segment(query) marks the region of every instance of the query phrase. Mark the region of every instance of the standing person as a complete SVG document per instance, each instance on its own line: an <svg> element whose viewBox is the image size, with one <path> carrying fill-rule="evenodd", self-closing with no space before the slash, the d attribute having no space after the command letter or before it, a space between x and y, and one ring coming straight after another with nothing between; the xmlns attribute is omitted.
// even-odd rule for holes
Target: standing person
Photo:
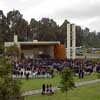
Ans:
<svg viewBox="0 0 100 100"><path fill-rule="evenodd" d="M46 94L49 94L49 85L47 83L46 90Z"/></svg>
<svg viewBox="0 0 100 100"><path fill-rule="evenodd" d="M49 88L50 94L54 94L54 92L52 88L52 84L50 84Z"/></svg>
<svg viewBox="0 0 100 100"><path fill-rule="evenodd" d="M45 84L43 84L42 87L42 93L44 96L45 92Z"/></svg>
<svg viewBox="0 0 100 100"><path fill-rule="evenodd" d="M29 74L30 76L29 71L26 75L27 81L29 78Z"/></svg>
<svg viewBox="0 0 100 100"><path fill-rule="evenodd" d="M84 70L82 68L82 80L84 77Z"/></svg>
<svg viewBox="0 0 100 100"><path fill-rule="evenodd" d="M21 79L23 76L23 71L21 71Z"/></svg>
<svg viewBox="0 0 100 100"><path fill-rule="evenodd" d="M82 71L80 67L79 68L79 80L81 77L81 73Z"/></svg>

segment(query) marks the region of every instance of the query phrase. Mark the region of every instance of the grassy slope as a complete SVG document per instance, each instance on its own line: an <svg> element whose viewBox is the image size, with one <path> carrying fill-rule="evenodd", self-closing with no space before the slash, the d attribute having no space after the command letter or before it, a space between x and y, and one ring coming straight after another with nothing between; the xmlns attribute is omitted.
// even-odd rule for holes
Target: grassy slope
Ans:
<svg viewBox="0 0 100 100"><path fill-rule="evenodd" d="M43 83L47 84L51 84L50 83L54 85L52 86L58 86L60 81L60 77L58 76L57 76L53 78L46 78L42 79L44 78L40 79L34 79L24 80L26 79L22 80L22 90L29 90L36 89L40 89Z"/></svg>
<svg viewBox="0 0 100 100"><path fill-rule="evenodd" d="M42 96L41 94L37 95L29 96L24 99L27 100L100 100L100 84L98 83L96 84L94 84L80 87L76 88L72 91L71 90L68 94L68 97L66 97L66 95L60 91L58 91L52 96Z"/></svg>
<svg viewBox="0 0 100 100"><path fill-rule="evenodd" d="M35 89L40 89L43 83L48 84L46 83L50 84L50 83L54 86L59 86L60 80L61 79L60 76L55 76L54 78L50 78L49 80L49 78L39 79L32 79L26 80L24 79L20 81L22 81L22 85L21 88L22 86L22 91L30 90ZM92 80L97 78L97 75L96 74L92 74L92 75L85 76L84 79L79 79L78 77L74 77L74 80L79 82L80 81Z"/></svg>

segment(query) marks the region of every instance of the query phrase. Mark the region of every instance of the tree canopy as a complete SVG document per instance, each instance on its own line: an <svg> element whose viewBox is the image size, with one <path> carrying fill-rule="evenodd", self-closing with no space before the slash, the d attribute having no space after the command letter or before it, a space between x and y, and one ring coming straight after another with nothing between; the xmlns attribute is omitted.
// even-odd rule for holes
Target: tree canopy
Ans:
<svg viewBox="0 0 100 100"><path fill-rule="evenodd" d="M14 34L17 34L19 39L19 41L32 41L34 38L34 40L45 41L59 41L63 44L66 44L67 34L66 36L67 28L67 23L71 23L66 19L62 24L62 25L59 26L53 19L47 18L42 18L41 20L37 21L36 19L32 18L31 19L29 23L28 22L28 21L23 18L23 14L22 14L17 10L10 11L7 13L7 17L6 14L5 16L2 10L0 10L0 42L11 41L13 41L13 38ZM95 47L100 47L99 42L100 44L100 32L96 32L94 31L90 32L89 28L82 29L81 26L76 26L76 45L78 46Z"/></svg>
<svg viewBox="0 0 100 100"><path fill-rule="evenodd" d="M0 100L23 100L25 99L21 96L20 85L21 87L20 83L21 84L19 80L12 77L12 68L10 63L8 63L8 62L5 58L1 58L0 61Z"/></svg>
<svg viewBox="0 0 100 100"><path fill-rule="evenodd" d="M71 68L66 68L62 71L61 78L61 89L62 91L67 93L69 90L74 88L75 86L73 76L73 72Z"/></svg>

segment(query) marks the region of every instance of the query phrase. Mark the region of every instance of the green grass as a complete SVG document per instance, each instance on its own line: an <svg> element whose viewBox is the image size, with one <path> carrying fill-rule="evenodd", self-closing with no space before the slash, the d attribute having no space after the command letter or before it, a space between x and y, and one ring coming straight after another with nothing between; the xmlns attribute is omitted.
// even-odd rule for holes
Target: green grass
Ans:
<svg viewBox="0 0 100 100"><path fill-rule="evenodd" d="M39 89L40 89L43 83L47 84L51 84L50 83L54 85L52 86L58 86L60 82L60 76L57 76L53 78L46 78L42 79L44 78L38 79L34 79L24 80L26 79L21 80L22 84L21 88L22 86L22 90L26 91L26 90Z"/></svg>
<svg viewBox="0 0 100 100"><path fill-rule="evenodd" d="M85 76L83 79L79 79L79 77L74 77L75 82L79 82L91 80L94 80L98 78L97 75L97 73L93 73L90 75L85 75Z"/></svg>
<svg viewBox="0 0 100 100"><path fill-rule="evenodd" d="M96 58L92 59L87 59L87 60L95 62L100 62L100 58Z"/></svg>
<svg viewBox="0 0 100 100"><path fill-rule="evenodd" d="M41 95L41 94L30 96L25 97L25 100L100 100L100 84L98 83L90 85L89 85L76 88L70 91L69 91L67 96L63 93L61 91L57 91L54 95L50 96L44 95L46 96Z"/></svg>
<svg viewBox="0 0 100 100"><path fill-rule="evenodd" d="M40 89L43 83L48 84L46 83L50 84L50 83L54 86L59 86L60 85L60 81L61 79L59 75L57 75L53 78L46 78L42 79L44 78L40 79L28 79L30 80L21 79L22 84L21 88L22 86L22 91L25 91L35 89ZM78 77L74 77L75 82L85 81L88 80L92 80L97 79L97 75L95 74L91 74L93 75L88 75L83 78L85 79L79 79Z"/></svg>

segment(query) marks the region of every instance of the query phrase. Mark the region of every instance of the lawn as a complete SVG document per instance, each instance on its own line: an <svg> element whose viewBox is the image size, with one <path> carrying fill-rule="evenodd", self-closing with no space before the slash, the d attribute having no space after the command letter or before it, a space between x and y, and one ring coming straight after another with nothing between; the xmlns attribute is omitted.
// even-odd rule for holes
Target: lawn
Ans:
<svg viewBox="0 0 100 100"><path fill-rule="evenodd" d="M41 94L30 96L25 97L25 100L100 100L100 83L96 83L96 84L89 85L76 88L68 92L68 96L66 98L66 95L60 91L57 91L54 95L50 96L44 95L46 96L41 95Z"/></svg>
<svg viewBox="0 0 100 100"><path fill-rule="evenodd" d="M90 75L84 75L86 76L82 79L78 79L80 78L76 76L77 77L74 77L75 82L80 82L84 81L93 80L97 79L97 73L93 73Z"/></svg>
<svg viewBox="0 0 100 100"><path fill-rule="evenodd" d="M23 79L21 80L22 84L21 88L22 86L22 90L26 91L26 90L39 89L40 89L43 83L47 84L51 84L50 83L54 85L52 86L58 86L60 82L60 76L57 76L53 78L47 78L35 79L31 79L27 80Z"/></svg>
<svg viewBox="0 0 100 100"><path fill-rule="evenodd" d="M42 79L44 78L40 79L28 79L30 80L21 79L22 84L21 88L22 86L22 91L25 91L35 89L40 89L43 83L48 84L46 83L50 84L50 83L54 86L59 86L61 78L59 75L57 75L53 78L46 78ZM83 78L85 79L79 79L78 77L74 77L75 82L85 81L88 80L92 80L97 79L97 75L95 74L91 74L93 75L88 75Z"/></svg>

